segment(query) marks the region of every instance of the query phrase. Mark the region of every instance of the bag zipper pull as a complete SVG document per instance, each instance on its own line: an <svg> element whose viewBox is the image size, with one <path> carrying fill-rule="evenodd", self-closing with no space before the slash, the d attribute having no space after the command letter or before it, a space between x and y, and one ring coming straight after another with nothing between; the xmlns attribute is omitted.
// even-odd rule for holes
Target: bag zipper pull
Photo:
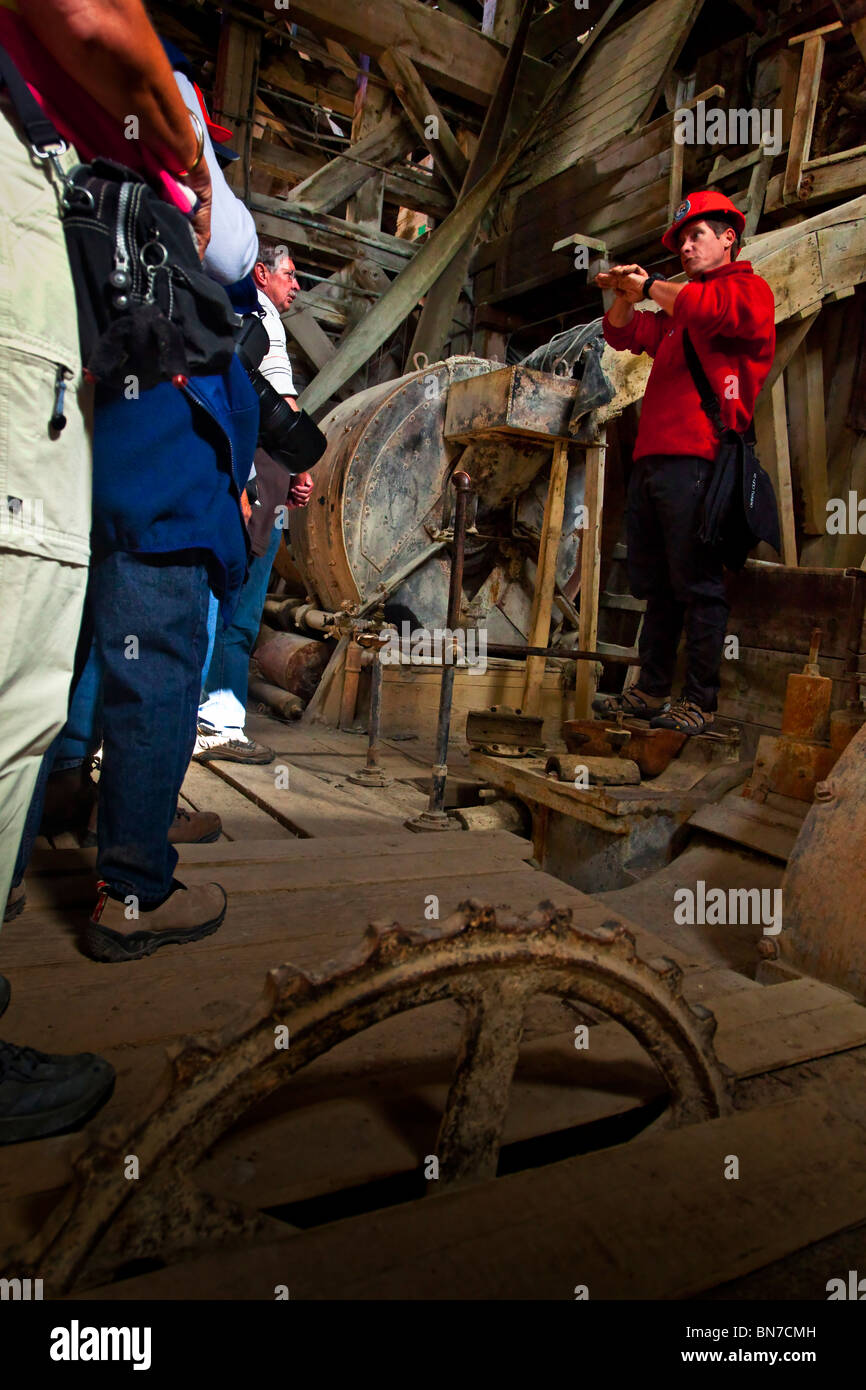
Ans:
<svg viewBox="0 0 866 1390"><path fill-rule="evenodd" d="M59 433L65 428L67 421L63 410L67 385L67 370L60 365L57 369L57 375L55 385L55 397L53 414L49 422L49 429L55 433Z"/></svg>

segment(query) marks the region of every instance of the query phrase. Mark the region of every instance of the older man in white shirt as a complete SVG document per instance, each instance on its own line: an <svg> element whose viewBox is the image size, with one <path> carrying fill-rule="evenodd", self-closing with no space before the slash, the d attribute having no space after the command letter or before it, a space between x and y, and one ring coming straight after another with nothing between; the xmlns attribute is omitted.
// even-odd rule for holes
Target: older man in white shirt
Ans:
<svg viewBox="0 0 866 1390"><path fill-rule="evenodd" d="M273 761L274 751L245 735L249 663L260 626L268 582L282 533L275 516L275 506L306 507L314 486L309 473L297 474L286 489L286 472L260 449L255 457L259 503L248 522L254 555L236 612L229 627L219 624L204 684L194 760L204 762L216 759L263 765ZM273 247L260 242L258 258L252 272L271 345L258 369L292 409L297 410L295 385L281 316L288 311L300 290L290 250L285 245Z"/></svg>

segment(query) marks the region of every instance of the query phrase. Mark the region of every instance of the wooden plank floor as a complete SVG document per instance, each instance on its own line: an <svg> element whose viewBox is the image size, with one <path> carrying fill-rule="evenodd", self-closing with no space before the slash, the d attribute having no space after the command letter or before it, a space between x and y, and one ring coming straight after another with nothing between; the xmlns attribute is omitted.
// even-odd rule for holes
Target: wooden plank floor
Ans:
<svg viewBox="0 0 866 1390"><path fill-rule="evenodd" d="M650 930L629 919L640 906L638 888L598 901L530 866L531 843L506 832L413 835L401 822L427 803L415 783L427 774L429 748L388 745L382 759L395 785L381 792L353 786L343 773L363 764L363 741L354 736L259 720L253 735L276 749L276 765L288 769L288 788L277 784L273 767L192 766L183 792L190 805L220 810L226 835L213 845L182 847L178 875L184 882L220 881L229 893L229 912L218 934L192 946L167 948L149 960L113 967L86 960L76 941L93 899L94 851L39 849L27 880L28 910L2 930L2 962L13 983L13 1001L4 1020L4 1036L51 1051L95 1050L110 1058L119 1073L114 1097L93 1124L131 1127L164 1072L166 1046L179 1037L220 1027L244 1011L260 993L268 970L284 962L315 971L351 952L372 919L420 925L432 896L443 919L469 896L515 912L531 911L543 899L571 908L576 921L591 928L625 919L645 960L664 955L681 965L685 998L711 1006L718 1019L717 1053L735 1074L749 1075L866 1042L866 1012L839 992L805 981L763 989L705 947L699 935ZM219 1141L198 1173L210 1192L266 1208L297 1203L419 1170L436 1137L460 1036L459 1006L446 1002L394 1018L341 1045L303 1071L261 1118ZM574 1050L574 1010L544 997L530 1006L504 1139L509 1145L630 1115L639 1129L664 1091L658 1073L627 1031L610 1021L593 1024L589 1054ZM72 1161L88 1144L88 1132L0 1150L0 1224L6 1244L35 1230L69 1179ZM646 921L663 922L663 902L650 897Z"/></svg>

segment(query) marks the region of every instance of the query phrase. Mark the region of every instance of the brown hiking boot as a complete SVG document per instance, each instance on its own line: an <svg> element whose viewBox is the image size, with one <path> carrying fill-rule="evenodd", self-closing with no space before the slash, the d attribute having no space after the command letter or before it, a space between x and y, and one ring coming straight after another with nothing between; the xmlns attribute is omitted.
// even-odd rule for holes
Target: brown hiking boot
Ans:
<svg viewBox="0 0 866 1390"><path fill-rule="evenodd" d="M88 822L88 818L95 805L98 787L91 777L90 761L78 766L52 772L47 779L40 832L51 838L65 832L81 832Z"/></svg>
<svg viewBox="0 0 866 1390"><path fill-rule="evenodd" d="M226 895L220 884L212 883L188 887L176 881L169 897L157 908L137 914L137 906L132 895L124 900L109 898L105 883L98 884L99 896L85 933L84 944L85 953L94 960L113 963L139 959L153 954L164 945L191 943L215 932L224 920L227 904Z"/></svg>
<svg viewBox="0 0 866 1390"><path fill-rule="evenodd" d="M221 819L217 813L202 811L191 812L179 807L176 812L174 823L168 832L168 842L172 844L203 844L212 843L219 839L222 829Z"/></svg>
<svg viewBox="0 0 866 1390"><path fill-rule="evenodd" d="M175 814L175 819L168 833L168 842L172 844L203 844L212 843L219 839L222 832L221 820L218 814L211 812L191 812L178 807ZM87 829L79 838L82 847L93 847L97 845L97 823L98 807L94 805Z"/></svg>

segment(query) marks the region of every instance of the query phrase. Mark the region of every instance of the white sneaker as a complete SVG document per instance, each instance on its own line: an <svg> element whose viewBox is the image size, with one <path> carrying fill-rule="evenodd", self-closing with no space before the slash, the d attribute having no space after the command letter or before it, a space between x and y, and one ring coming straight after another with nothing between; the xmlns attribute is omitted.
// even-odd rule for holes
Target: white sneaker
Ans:
<svg viewBox="0 0 866 1390"><path fill-rule="evenodd" d="M223 760L246 764L265 765L271 763L275 758L275 752L268 747L246 737L241 730L228 732L215 729L199 723L196 742L192 757L195 762L204 763L213 760Z"/></svg>

